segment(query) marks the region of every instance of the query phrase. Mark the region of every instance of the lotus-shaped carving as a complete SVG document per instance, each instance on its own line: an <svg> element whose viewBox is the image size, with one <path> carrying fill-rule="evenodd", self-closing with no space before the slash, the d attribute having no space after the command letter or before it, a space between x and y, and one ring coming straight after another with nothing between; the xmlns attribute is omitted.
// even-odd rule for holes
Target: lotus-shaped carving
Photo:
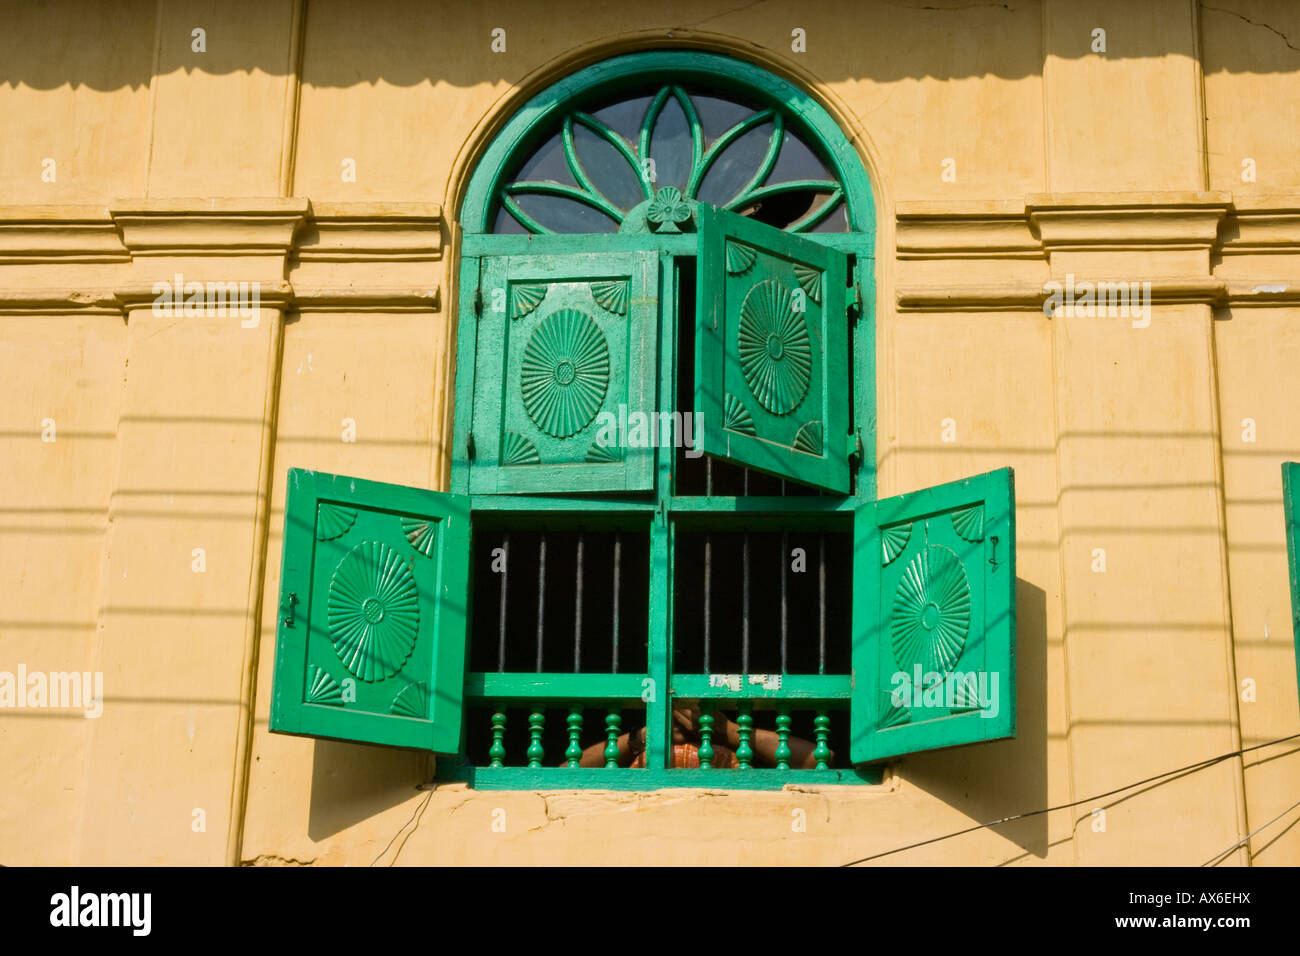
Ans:
<svg viewBox="0 0 1300 956"><path fill-rule="evenodd" d="M500 208L494 232L559 233L602 233L649 228L658 232L677 232L690 219L693 203L702 202L750 215L768 204L763 220L793 232L847 229L842 186L781 107L756 108L720 97L715 90L693 96L680 85L665 85L651 97L625 95L587 111L574 109L565 113L539 147L513 165L519 178L498 185Z"/></svg>

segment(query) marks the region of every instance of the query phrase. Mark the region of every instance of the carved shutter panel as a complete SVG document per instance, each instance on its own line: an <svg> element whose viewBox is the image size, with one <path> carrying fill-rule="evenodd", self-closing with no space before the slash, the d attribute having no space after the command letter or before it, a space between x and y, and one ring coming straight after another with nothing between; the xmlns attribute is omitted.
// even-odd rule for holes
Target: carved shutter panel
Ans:
<svg viewBox="0 0 1300 956"><path fill-rule="evenodd" d="M272 731L455 753L459 749L466 636L470 523L467 497L294 469L289 471L277 644L270 725Z"/></svg>
<svg viewBox="0 0 1300 956"><path fill-rule="evenodd" d="M851 756L854 762L867 762L919 751L1015 736L1015 539L1013 471L1009 468L861 506L855 518L855 577Z"/></svg>
<svg viewBox="0 0 1300 956"><path fill-rule="evenodd" d="M1297 677L1300 678L1300 463L1287 463L1282 464L1284 513L1292 608L1295 652L1297 660Z"/></svg>
<svg viewBox="0 0 1300 956"><path fill-rule="evenodd" d="M706 454L838 493L848 493L851 380L848 346L847 256L842 252L728 212L701 205L695 400L697 444Z"/></svg>
<svg viewBox="0 0 1300 956"><path fill-rule="evenodd" d="M499 257L483 259L475 355L469 492L474 493L559 493L649 490L653 482L655 449L646 442L628 448L629 415L653 413L658 334L658 259L655 253L631 252Z"/></svg>

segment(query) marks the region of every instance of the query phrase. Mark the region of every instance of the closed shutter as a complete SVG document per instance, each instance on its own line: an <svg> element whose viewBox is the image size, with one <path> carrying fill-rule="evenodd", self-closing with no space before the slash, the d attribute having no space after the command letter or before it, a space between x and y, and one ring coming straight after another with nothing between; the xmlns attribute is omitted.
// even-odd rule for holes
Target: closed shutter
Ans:
<svg viewBox="0 0 1300 956"><path fill-rule="evenodd" d="M653 488L654 448L647 440L629 448L628 417L654 412L659 320L658 256L649 252L594 253L492 257L482 259L476 325L469 492L476 494L645 491Z"/></svg>

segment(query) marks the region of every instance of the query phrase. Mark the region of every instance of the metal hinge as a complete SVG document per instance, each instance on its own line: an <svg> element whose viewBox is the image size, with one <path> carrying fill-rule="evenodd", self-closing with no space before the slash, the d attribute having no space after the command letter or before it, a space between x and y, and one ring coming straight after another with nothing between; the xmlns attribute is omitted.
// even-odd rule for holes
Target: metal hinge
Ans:
<svg viewBox="0 0 1300 956"><path fill-rule="evenodd" d="M856 458L860 458L862 454L862 443L860 430L854 429L847 437L846 454L851 459Z"/></svg>
<svg viewBox="0 0 1300 956"><path fill-rule="evenodd" d="M481 318L483 307L483 297L481 288L475 288L473 307L475 316Z"/></svg>
<svg viewBox="0 0 1300 956"><path fill-rule="evenodd" d="M848 312L852 319L856 321L861 318L862 312L862 300L856 281L848 287L846 298L846 304Z"/></svg>
<svg viewBox="0 0 1300 956"><path fill-rule="evenodd" d="M466 435L466 451L467 459L471 461L476 458L476 447L472 431Z"/></svg>

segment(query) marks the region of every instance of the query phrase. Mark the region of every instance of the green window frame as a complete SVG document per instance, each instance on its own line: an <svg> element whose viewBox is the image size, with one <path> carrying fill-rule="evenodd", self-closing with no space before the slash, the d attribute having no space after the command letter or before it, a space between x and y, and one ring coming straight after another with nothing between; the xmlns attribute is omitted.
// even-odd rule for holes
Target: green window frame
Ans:
<svg viewBox="0 0 1300 956"><path fill-rule="evenodd" d="M528 708L539 727L546 711L564 710L588 743L598 728L581 729L581 708L602 708L616 731L622 710L645 708L646 768L555 766L561 754L529 754L529 766L473 766L459 747L439 746L438 778L490 789L719 787L765 789L792 783L872 783L881 780L880 762L898 754L1014 735L1014 508L1010 469L885 502L877 501L875 442L875 215L871 185L856 150L822 106L792 84L744 61L705 52L655 51L624 56L583 69L530 100L504 125L479 162L463 202L450 502L466 504L474 528L626 527L648 535L647 668L645 674L465 673L457 705L487 707L498 721L505 707ZM600 394L659 394L655 409L669 411L677 394L680 272L692 258L699 267L698 300L714 313L741 308L724 283L711 284L735 237L773 252L773 269L791 269L827 316L843 315L846 366L823 365L816 444L805 427L738 439L706 431L704 451L831 489L835 494L768 497L675 494L675 448L657 445L639 462L538 450L545 438L509 439L510 422L540 421L535 409L510 407L500 370L547 329L566 321L567 334L597 337L587 328L573 332L575 309L608 326L599 363ZM785 529L836 529L853 535L852 673L785 674L778 689L742 680L740 686L719 686L706 674L673 673L674 565L679 531L760 531ZM651 111L675 99L690 118L689 90L707 89L748 102L777 129L773 145L794 132L815 149L833 178L768 187L758 175L719 211L692 204L711 154L692 128L693 165L686 190L649 189L631 210L607 202L567 148L576 188L517 181L519 160L559 130L568 147L591 99L656 88ZM839 767L816 769L669 769L673 700L699 700L704 709L815 711L819 720L850 723L851 754L836 754ZM882 706L877 692L892 652L900 660L938 660L946 669L971 660L1001 675L1012 696L1001 720L980 722L959 686L957 702L911 707L902 733L897 708ZM286 638L282 614L273 730L333 737L297 714L304 706L299 636ZM787 229L790 240L776 243L728 210L790 189L815 190L821 203ZM620 225L618 232L597 235L552 233L519 203L528 192L582 202ZM431 634L437 660L466 655L463 630ZM544 423L555 437L590 427L591 406ZM696 406L727 412L698 364ZM771 457L771 448L790 445L805 470L783 473L786 451ZM815 231L839 204L847 231ZM637 147L622 145L635 169L649 139L647 118ZM627 275L631 284L630 308L609 286ZM522 232L494 232L504 208ZM286 536L286 567L305 562ZM803 284L810 263L829 287ZM913 651L928 641L948 647L937 656ZM617 320L633 330L620 340L609 331ZM513 466L521 462L538 469L539 481ZM907 634L898 617L916 612ZM436 674L426 682L442 687L446 674ZM701 322L696 343L708 341Z"/></svg>

